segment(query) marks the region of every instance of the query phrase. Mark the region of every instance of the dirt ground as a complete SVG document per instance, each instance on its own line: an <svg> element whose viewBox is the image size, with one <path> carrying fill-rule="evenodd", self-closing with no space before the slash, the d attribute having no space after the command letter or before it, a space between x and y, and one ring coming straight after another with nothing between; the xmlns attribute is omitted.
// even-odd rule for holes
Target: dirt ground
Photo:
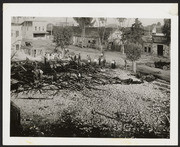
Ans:
<svg viewBox="0 0 180 147"><path fill-rule="evenodd" d="M151 62L162 60L160 61L165 61L169 62L170 60L170 59L163 57L157 57L149 55L142 54L140 59L137 62L137 71L144 71L146 73L150 74L154 74L155 72L158 73L154 75L156 75L160 78L169 82L170 82L170 70L164 70L157 68L150 67L144 64L149 63L153 63ZM82 58L86 59L87 55L91 55L89 56L93 59L92 60L96 59L100 56L101 52L99 50L88 48L81 48L74 46L70 46L68 49L71 51L69 52L74 52L75 54L79 54L79 52L82 56ZM105 51L105 57L107 61L108 62L112 62L110 61L115 60L117 64L117 65L124 66L124 60L126 59L126 55L119 52L113 51ZM129 69L131 70L132 63L131 62L127 60L127 62L130 67Z"/></svg>
<svg viewBox="0 0 180 147"><path fill-rule="evenodd" d="M75 115L79 118L77 119L83 120L83 123L90 123L92 119L95 119L97 124L106 124L110 126L114 129L114 126L116 126L116 130L118 130L117 126L122 126L122 124L110 118L115 116L118 111L124 114L132 119L137 117L140 118L143 123L149 126L153 129L157 136L159 132L160 137L169 138L169 129L168 125L170 114L170 88L169 83L167 79L170 79L170 71L164 71L159 69L155 69L142 65L142 64L153 60L151 56L142 55L141 59L138 61L139 65L136 70L147 70L148 72L161 71L161 75L167 81L161 80L163 81L146 82L141 84L125 85L118 84L104 85L97 87L100 90L94 90L86 89L79 91L61 90L57 95L53 96L53 91L46 91L41 94L37 92L32 91L31 94L24 93L20 93L17 95L12 95L11 100L20 108L21 112L21 123L24 129L35 130L39 133L34 136L50 136L49 135L48 128L43 128L44 125L48 126L60 121L62 114L64 110L75 110L79 112ZM97 59L100 54L100 51L93 49L81 48L70 46L68 49L76 54L81 53L82 58L86 60L87 54L90 55L91 59ZM116 61L117 65L124 66L124 62L125 56L118 52L114 52L106 51L105 56L107 62ZM131 73L132 72L118 68L109 70L107 71L114 76L118 76L122 79L131 78L137 80ZM132 135L127 131L125 131L122 136L120 135L114 135L115 137L138 137ZM26 132L23 136L33 136L33 135ZM132 120L136 122L136 118ZM128 124L127 127L132 128ZM128 64L132 64L129 61ZM58 134L54 134L55 137ZM92 111L94 112L92 116Z"/></svg>

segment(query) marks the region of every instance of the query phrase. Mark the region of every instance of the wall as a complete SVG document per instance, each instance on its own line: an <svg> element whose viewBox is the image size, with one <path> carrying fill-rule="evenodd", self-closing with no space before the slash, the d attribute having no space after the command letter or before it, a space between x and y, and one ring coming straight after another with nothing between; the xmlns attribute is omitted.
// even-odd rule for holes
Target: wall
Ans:
<svg viewBox="0 0 180 147"><path fill-rule="evenodd" d="M84 44L85 47L94 48L99 48L99 39L97 38L93 38L87 37L86 39L85 37ZM74 36L73 37L72 41L73 39L73 45L80 45L82 42L82 37ZM92 42L95 41L95 43Z"/></svg>
<svg viewBox="0 0 180 147"><path fill-rule="evenodd" d="M153 43L152 48L152 53L153 55L158 56L158 45L162 45L163 47L163 55L164 57L168 57L169 59L170 55L170 50L169 46L168 46L164 44L157 43Z"/></svg>
<svg viewBox="0 0 180 147"><path fill-rule="evenodd" d="M20 47L18 48L19 50L21 46L22 36L22 29L21 31L22 27L21 25L11 25L11 44L12 50L16 50L18 45Z"/></svg>
<svg viewBox="0 0 180 147"><path fill-rule="evenodd" d="M112 41L117 39L120 40L121 40L122 36L122 32L118 30L117 30L111 34L108 39L111 43Z"/></svg>
<svg viewBox="0 0 180 147"><path fill-rule="evenodd" d="M25 21L24 23L23 21L22 28L22 37L26 39L32 39L33 37L33 28L32 24L33 26L32 21Z"/></svg>
<svg viewBox="0 0 180 147"><path fill-rule="evenodd" d="M145 53L152 54L153 50L152 49L152 43L146 42L144 43L143 44L143 52ZM146 46L146 50L145 52L145 48ZM149 53L149 49L150 47L150 51Z"/></svg>
<svg viewBox="0 0 180 147"><path fill-rule="evenodd" d="M43 21L33 21L33 39L46 39L47 25L47 23Z"/></svg>
<svg viewBox="0 0 180 147"><path fill-rule="evenodd" d="M33 32L38 31L46 32L47 30L47 23L43 21L33 21Z"/></svg>

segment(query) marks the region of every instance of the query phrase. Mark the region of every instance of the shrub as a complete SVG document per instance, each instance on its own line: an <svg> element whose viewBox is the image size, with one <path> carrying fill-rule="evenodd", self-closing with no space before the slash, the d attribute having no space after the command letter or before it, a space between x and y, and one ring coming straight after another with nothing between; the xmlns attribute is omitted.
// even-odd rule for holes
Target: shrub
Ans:
<svg viewBox="0 0 180 147"><path fill-rule="evenodd" d="M142 46L138 44L133 43L129 43L126 47L126 55L127 59L129 59L131 61L137 61L141 56L141 52Z"/></svg>

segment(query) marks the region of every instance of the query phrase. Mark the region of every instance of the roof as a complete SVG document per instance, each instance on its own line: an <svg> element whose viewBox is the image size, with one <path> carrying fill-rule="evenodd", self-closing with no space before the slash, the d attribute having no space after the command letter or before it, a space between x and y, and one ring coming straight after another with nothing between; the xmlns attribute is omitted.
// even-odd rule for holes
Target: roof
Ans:
<svg viewBox="0 0 180 147"><path fill-rule="evenodd" d="M164 36L153 36L153 42L156 43L166 43L167 42L167 38Z"/></svg>
<svg viewBox="0 0 180 147"><path fill-rule="evenodd" d="M162 27L160 27L156 26L156 33L162 33Z"/></svg>
<svg viewBox="0 0 180 147"><path fill-rule="evenodd" d="M146 36L142 36L142 38L143 42L148 43L152 43L152 36L150 35Z"/></svg>
<svg viewBox="0 0 180 147"><path fill-rule="evenodd" d="M49 32L43 31L33 31L33 34L45 34Z"/></svg>
<svg viewBox="0 0 180 147"><path fill-rule="evenodd" d="M154 36L165 36L165 34L161 33L158 33L154 34Z"/></svg>
<svg viewBox="0 0 180 147"><path fill-rule="evenodd" d="M13 23L12 21L11 26L21 26L21 23Z"/></svg>

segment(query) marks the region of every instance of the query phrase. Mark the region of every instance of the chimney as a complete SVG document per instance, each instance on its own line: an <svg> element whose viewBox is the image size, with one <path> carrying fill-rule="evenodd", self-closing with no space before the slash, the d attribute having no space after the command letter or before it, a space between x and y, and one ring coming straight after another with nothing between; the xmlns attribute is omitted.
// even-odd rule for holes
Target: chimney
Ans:
<svg viewBox="0 0 180 147"><path fill-rule="evenodd" d="M152 34L156 34L156 25L153 27Z"/></svg>

